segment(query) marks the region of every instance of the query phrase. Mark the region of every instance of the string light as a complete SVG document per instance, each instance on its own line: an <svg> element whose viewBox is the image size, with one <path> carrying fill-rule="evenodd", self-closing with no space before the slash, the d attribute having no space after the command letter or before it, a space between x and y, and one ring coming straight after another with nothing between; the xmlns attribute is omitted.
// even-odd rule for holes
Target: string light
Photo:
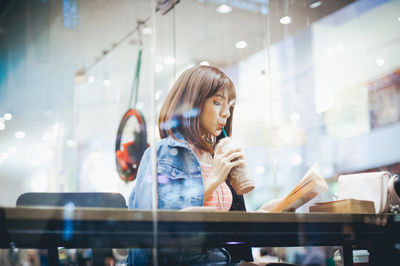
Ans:
<svg viewBox="0 0 400 266"><path fill-rule="evenodd" d="M233 9L229 6L224 4L222 5L220 5L217 9L218 12L222 14L226 14L231 12L232 10Z"/></svg>
<svg viewBox="0 0 400 266"><path fill-rule="evenodd" d="M240 41L236 43L235 46L235 47L239 49L243 49L247 47L247 42L245 41Z"/></svg>
<svg viewBox="0 0 400 266"><path fill-rule="evenodd" d="M5 115L3 116L5 120L11 120L12 118L12 114L8 113L5 113L7 114L3 114Z"/></svg>

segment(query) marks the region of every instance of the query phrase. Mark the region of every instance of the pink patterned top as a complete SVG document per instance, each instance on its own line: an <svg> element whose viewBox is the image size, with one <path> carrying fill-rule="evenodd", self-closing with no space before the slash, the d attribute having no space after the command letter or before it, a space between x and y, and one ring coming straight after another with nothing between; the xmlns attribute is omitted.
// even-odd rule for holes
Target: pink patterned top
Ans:
<svg viewBox="0 0 400 266"><path fill-rule="evenodd" d="M233 199L231 191L228 186L224 181L223 183L214 190L209 198L204 201L204 206L212 207L216 207L218 211L228 212L232 204ZM212 155L207 152L203 152L194 147L195 146L190 145L196 156L199 160L200 163L203 180L209 177L212 167Z"/></svg>

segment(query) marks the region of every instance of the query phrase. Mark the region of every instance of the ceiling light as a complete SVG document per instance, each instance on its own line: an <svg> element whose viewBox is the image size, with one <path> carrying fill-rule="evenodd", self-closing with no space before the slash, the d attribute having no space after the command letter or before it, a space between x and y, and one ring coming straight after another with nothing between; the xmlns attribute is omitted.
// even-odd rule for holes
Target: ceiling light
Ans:
<svg viewBox="0 0 400 266"><path fill-rule="evenodd" d="M322 2L320 1L315 1L317 2L314 2L308 6L311 8L316 8L322 5Z"/></svg>
<svg viewBox="0 0 400 266"><path fill-rule="evenodd" d="M236 43L235 46L235 47L239 49L243 49L247 47L247 42L245 41L240 41Z"/></svg>
<svg viewBox="0 0 400 266"><path fill-rule="evenodd" d="M5 113L7 114L3 114L5 115L3 116L5 120L11 120L12 119L12 115L9 113Z"/></svg>
<svg viewBox="0 0 400 266"><path fill-rule="evenodd" d="M4 117L0 117L0 123L4 123L5 122L5 118Z"/></svg>
<svg viewBox="0 0 400 266"><path fill-rule="evenodd" d="M255 168L256 173L260 175L264 174L266 170L264 166L262 165L260 165Z"/></svg>
<svg viewBox="0 0 400 266"><path fill-rule="evenodd" d="M203 61L199 63L199 65L208 66L210 65L208 61Z"/></svg>
<svg viewBox="0 0 400 266"><path fill-rule="evenodd" d="M158 73L162 72L164 70L164 66L161 64L155 64L155 72Z"/></svg>
<svg viewBox="0 0 400 266"><path fill-rule="evenodd" d="M15 133L15 137L18 139L24 139L26 137L26 133L22 131L18 131Z"/></svg>
<svg viewBox="0 0 400 266"><path fill-rule="evenodd" d="M104 80L103 81L103 85L108 87L109 86L113 85L112 84L112 81L108 79Z"/></svg>
<svg viewBox="0 0 400 266"><path fill-rule="evenodd" d="M142 33L146 35L148 35L152 34L152 28L150 27L145 27L142 29Z"/></svg>
<svg viewBox="0 0 400 266"><path fill-rule="evenodd" d="M164 58L164 63L168 65L171 65L175 63L175 58L171 56L168 56Z"/></svg>
<svg viewBox="0 0 400 266"><path fill-rule="evenodd" d="M8 153L11 154L15 154L16 152L16 148L14 147L9 147L8 149Z"/></svg>
<svg viewBox="0 0 400 266"><path fill-rule="evenodd" d="M69 147L71 147L71 148L76 146L77 142L71 139L66 141L66 145Z"/></svg>
<svg viewBox="0 0 400 266"><path fill-rule="evenodd" d="M377 60L376 58L376 63L379 67L380 66L384 65L385 61L383 60L385 59L379 58Z"/></svg>
<svg viewBox="0 0 400 266"><path fill-rule="evenodd" d="M289 24L290 24L292 20L289 16L285 16L281 18L280 21L281 24L286 24L284 25Z"/></svg>
<svg viewBox="0 0 400 266"><path fill-rule="evenodd" d="M95 77L93 76L89 76L88 79L88 83L91 84L95 82Z"/></svg>
<svg viewBox="0 0 400 266"><path fill-rule="evenodd" d="M224 14L230 13L232 10L233 9L229 6L224 4L222 6L221 4L218 8L217 6L217 12Z"/></svg>

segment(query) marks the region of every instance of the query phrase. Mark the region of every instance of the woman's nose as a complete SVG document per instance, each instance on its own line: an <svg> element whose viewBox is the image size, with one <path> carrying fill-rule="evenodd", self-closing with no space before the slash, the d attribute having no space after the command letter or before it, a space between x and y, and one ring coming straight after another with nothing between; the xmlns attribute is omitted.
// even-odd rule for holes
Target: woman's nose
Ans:
<svg viewBox="0 0 400 266"><path fill-rule="evenodd" d="M230 112L228 106L224 104L224 106L221 111L221 116L225 118L228 118L230 116Z"/></svg>

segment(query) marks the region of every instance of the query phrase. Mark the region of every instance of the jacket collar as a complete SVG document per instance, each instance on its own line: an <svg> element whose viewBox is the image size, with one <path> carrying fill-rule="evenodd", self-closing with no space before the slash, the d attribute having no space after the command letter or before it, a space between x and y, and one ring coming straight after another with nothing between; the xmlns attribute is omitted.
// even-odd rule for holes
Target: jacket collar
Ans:
<svg viewBox="0 0 400 266"><path fill-rule="evenodd" d="M175 140L172 136L168 136L168 146L175 147L181 147L185 148L190 149L188 145L186 140L185 140L183 136L179 131L175 131L174 134L176 138Z"/></svg>

